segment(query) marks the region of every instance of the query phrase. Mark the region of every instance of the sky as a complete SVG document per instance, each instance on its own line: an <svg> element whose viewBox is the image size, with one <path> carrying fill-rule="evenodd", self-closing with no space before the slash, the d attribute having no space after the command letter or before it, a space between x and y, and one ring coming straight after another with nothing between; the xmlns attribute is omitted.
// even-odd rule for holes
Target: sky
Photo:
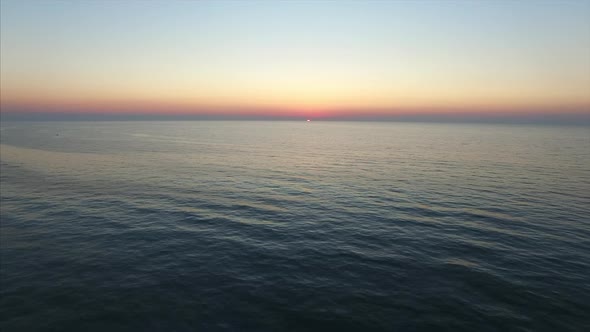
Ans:
<svg viewBox="0 0 590 332"><path fill-rule="evenodd" d="M590 118L590 1L249 1L50 1L2 0L0 27L1 113L6 116L99 115L179 117L247 118L380 119L402 117L505 117Z"/></svg>

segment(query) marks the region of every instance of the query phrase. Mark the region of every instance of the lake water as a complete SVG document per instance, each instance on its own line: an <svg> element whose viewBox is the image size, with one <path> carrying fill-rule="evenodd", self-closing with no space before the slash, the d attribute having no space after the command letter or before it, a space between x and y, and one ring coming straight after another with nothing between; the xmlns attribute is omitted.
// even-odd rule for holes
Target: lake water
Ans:
<svg viewBox="0 0 590 332"><path fill-rule="evenodd" d="M552 126L348 122L145 122L2 122L1 129L0 330L5 331L515 331L582 331L590 329L590 127Z"/></svg>

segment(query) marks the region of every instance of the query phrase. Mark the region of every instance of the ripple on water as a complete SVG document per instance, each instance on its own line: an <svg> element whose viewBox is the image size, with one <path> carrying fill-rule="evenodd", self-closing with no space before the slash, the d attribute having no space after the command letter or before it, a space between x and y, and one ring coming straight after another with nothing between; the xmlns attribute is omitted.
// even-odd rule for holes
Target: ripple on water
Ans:
<svg viewBox="0 0 590 332"><path fill-rule="evenodd" d="M303 128L297 123L231 122L151 123L67 123L17 124L1 129L1 248L0 327L3 331L44 330L230 330L234 331L325 330L582 331L588 324L590 296L589 197L590 151L579 144L588 141L588 131L575 127L539 127L413 124L320 124ZM46 136L57 131L65 133L59 141Z"/></svg>

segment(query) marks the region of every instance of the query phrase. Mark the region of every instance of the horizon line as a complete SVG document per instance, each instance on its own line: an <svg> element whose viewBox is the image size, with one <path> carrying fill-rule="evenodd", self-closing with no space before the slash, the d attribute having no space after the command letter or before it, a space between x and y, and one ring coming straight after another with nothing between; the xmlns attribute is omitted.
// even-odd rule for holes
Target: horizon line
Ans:
<svg viewBox="0 0 590 332"><path fill-rule="evenodd" d="M1 111L0 116L0 121L8 121L12 122L23 121L304 121L308 120L326 122L412 122L449 123L508 123L521 124L529 123L550 124L569 124L590 125L590 112L544 113L533 114L529 113L488 113L484 114L464 113L439 114L433 113L411 114L368 114L364 115L354 114L342 114L330 116L294 115L231 114L175 114L131 113L102 113L98 112L86 113L56 112L11 112Z"/></svg>

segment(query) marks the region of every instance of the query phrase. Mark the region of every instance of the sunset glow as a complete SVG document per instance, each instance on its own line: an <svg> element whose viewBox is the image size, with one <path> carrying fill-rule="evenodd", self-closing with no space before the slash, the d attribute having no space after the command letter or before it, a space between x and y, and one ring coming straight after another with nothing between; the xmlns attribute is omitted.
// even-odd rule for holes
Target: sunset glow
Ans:
<svg viewBox="0 0 590 332"><path fill-rule="evenodd" d="M522 114L590 114L590 2L403 2L141 2L97 1L76 3L45 1L2 1L1 102L3 113L72 113L188 115L193 114L328 118L433 114Z"/></svg>

